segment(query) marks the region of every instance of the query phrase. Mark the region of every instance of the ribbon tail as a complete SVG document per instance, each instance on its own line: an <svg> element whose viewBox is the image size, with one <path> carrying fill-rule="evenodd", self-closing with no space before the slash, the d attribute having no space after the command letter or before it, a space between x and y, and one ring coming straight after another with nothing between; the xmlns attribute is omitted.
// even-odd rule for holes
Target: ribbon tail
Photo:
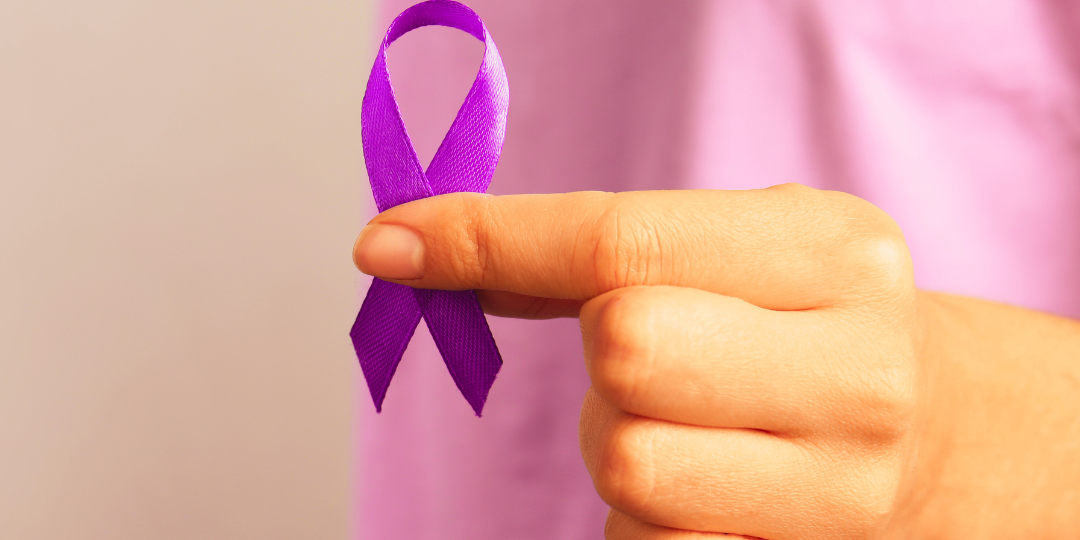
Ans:
<svg viewBox="0 0 1080 540"><path fill-rule="evenodd" d="M350 333L354 347L376 408L380 412L387 389L421 317L421 310L416 298L409 287L388 282L376 278L372 283Z"/></svg>
<svg viewBox="0 0 1080 540"><path fill-rule="evenodd" d="M489 391L502 364L502 359L490 330L485 316L474 291L445 291L414 289L413 293L418 301L425 321L455 383L478 417L481 415Z"/></svg>

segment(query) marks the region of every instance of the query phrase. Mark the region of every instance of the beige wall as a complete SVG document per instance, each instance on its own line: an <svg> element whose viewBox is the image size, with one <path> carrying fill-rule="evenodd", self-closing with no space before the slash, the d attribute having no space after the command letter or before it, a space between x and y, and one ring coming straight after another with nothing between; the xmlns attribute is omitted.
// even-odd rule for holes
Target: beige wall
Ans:
<svg viewBox="0 0 1080 540"><path fill-rule="evenodd" d="M359 108L369 57L367 2L250 0L0 0L0 539L344 539L348 531L352 398L356 368L347 336L357 301L349 252L367 199L359 137Z"/></svg>

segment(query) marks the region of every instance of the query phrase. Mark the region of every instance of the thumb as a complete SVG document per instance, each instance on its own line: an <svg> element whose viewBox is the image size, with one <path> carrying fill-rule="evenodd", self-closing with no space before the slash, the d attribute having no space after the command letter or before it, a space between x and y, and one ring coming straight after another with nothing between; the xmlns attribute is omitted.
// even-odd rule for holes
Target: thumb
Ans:
<svg viewBox="0 0 1080 540"><path fill-rule="evenodd" d="M573 239L583 234L591 234L602 214L613 194L597 192L579 192L562 195L532 195L498 196L470 193L455 193L418 200L389 209L372 220L361 232L354 247L354 262L361 271L380 278L414 287L450 290L482 289L508 291L524 295L568 299L592 298L599 287L591 282L594 272L575 261L583 255Z"/></svg>

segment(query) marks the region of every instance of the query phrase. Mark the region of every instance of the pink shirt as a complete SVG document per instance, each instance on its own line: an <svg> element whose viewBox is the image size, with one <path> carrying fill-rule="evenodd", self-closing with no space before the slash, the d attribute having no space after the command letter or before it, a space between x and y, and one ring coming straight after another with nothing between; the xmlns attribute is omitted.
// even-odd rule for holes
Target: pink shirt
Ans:
<svg viewBox="0 0 1080 540"><path fill-rule="evenodd" d="M1076 317L1080 311L1080 3L1025 0L779 1L471 0L497 42L508 70L512 93L507 143L492 189L493 194L679 188L746 189L791 182L854 193L888 211L905 230L921 287L983 297ZM383 414L376 415L361 383L357 485L357 532L364 540L600 539L607 507L596 496L579 454L576 431L580 402L587 387L576 320L529 322L491 318L491 326L506 361L481 420L473 417L421 325L389 390ZM420 155L432 155L478 66L480 45L456 39L448 46L425 28L402 40L398 64L391 48L391 71ZM412 1L391 0L382 5L376 33ZM433 83L461 89L443 96L422 89ZM438 58L417 69L420 54Z"/></svg>

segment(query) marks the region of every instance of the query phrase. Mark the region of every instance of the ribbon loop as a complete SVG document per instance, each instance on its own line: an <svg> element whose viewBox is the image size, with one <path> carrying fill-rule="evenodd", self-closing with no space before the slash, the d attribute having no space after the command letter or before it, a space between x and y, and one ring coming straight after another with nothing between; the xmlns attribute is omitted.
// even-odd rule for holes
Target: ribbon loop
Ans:
<svg viewBox="0 0 1080 540"><path fill-rule="evenodd" d="M373 195L380 212L409 201L442 194L466 191L484 193L491 182L505 138L509 93L505 70L496 47L480 17L468 7L453 0L429 0L406 9L391 24L377 54L366 89L362 110L362 138L366 165ZM376 407L380 412L388 385L421 318L423 318L457 386L479 417L502 360L474 291L441 291L414 289L375 278L350 334ZM476 79L427 170L422 168L403 122L386 67L386 49L404 33L431 24L461 29L485 43L485 54Z"/></svg>

